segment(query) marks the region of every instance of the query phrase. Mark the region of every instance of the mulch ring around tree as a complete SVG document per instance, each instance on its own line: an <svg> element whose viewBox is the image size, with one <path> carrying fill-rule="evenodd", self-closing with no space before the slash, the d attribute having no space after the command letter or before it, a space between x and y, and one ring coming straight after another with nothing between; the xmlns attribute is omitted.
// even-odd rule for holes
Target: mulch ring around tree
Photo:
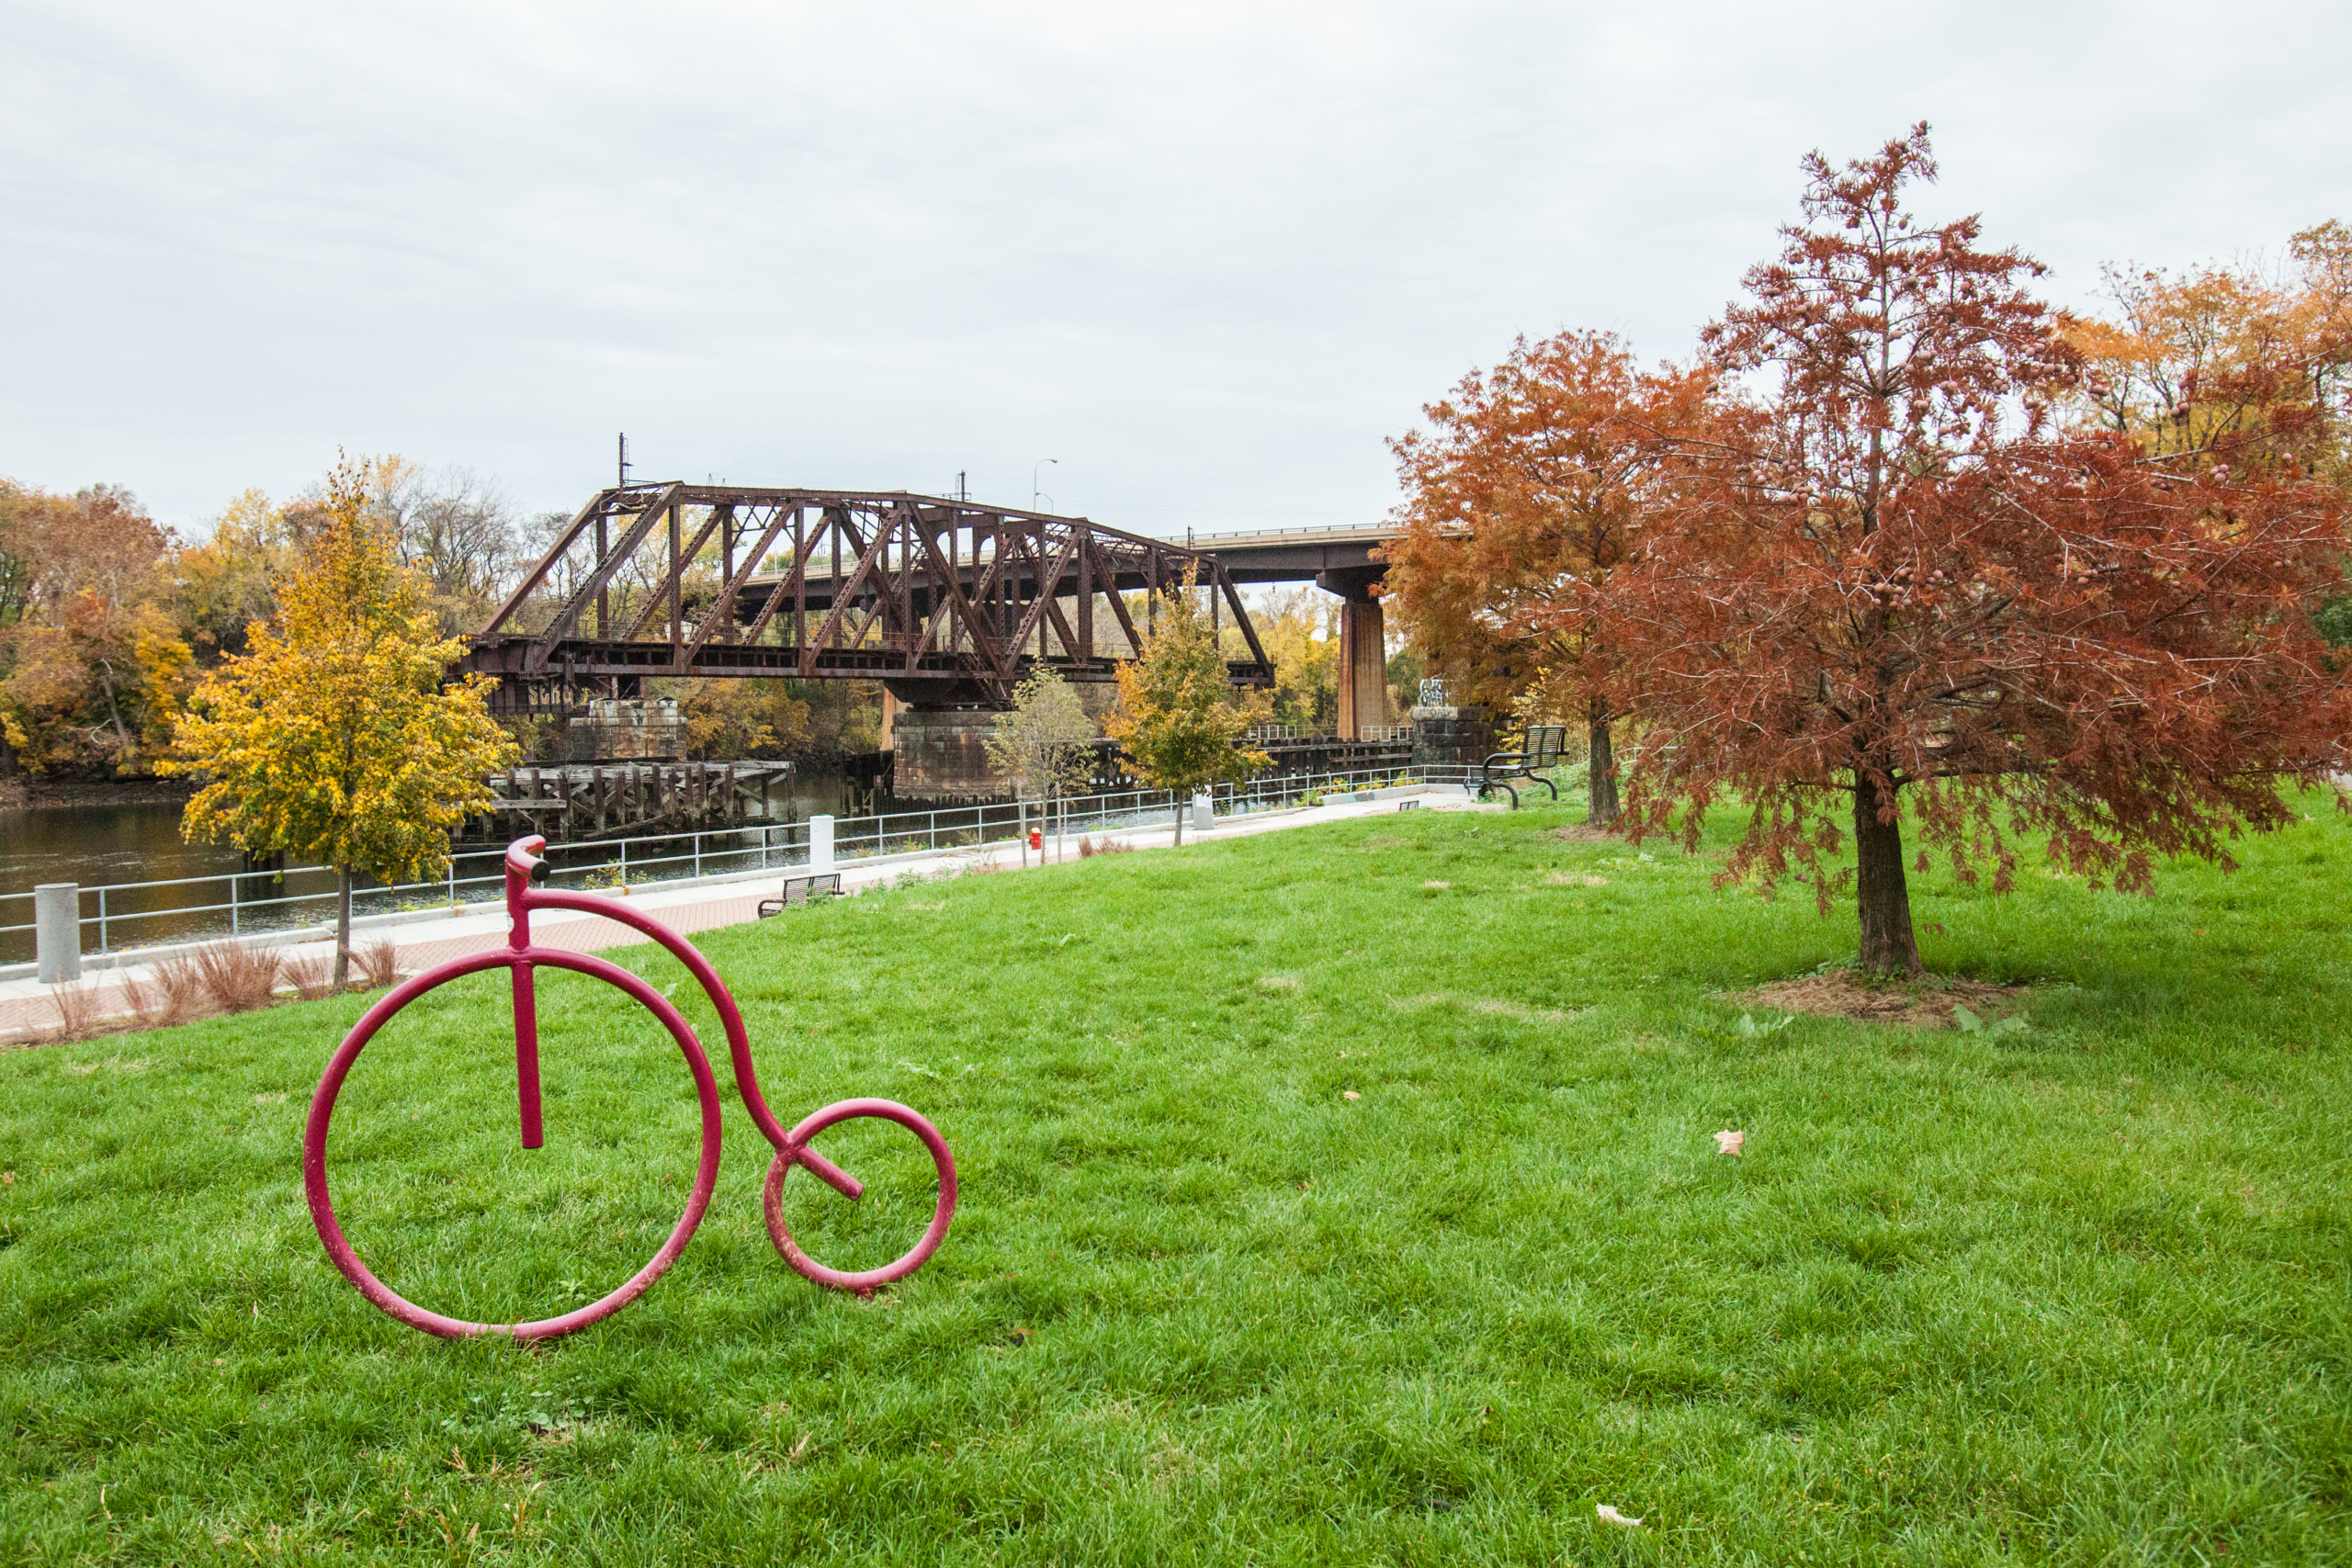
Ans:
<svg viewBox="0 0 2352 1568"><path fill-rule="evenodd" d="M1866 980L1851 969L1841 968L1779 982L1740 994L1736 998L1740 1004L1783 1011L1918 1027L1957 1027L1954 1009L1963 1007L1982 1023L1992 1023L2018 1011L2028 993L2028 987L1980 981L1962 976L1920 976L1905 979Z"/></svg>

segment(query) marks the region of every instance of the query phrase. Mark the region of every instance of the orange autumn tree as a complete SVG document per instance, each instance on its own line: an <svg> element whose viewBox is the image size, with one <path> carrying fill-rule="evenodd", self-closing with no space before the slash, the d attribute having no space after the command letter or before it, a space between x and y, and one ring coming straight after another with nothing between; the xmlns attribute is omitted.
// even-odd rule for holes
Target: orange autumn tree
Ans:
<svg viewBox="0 0 2352 1568"><path fill-rule="evenodd" d="M2175 468L2222 468L2275 478L2311 478L2352 497L2352 228L2330 220L2293 235L2285 260L2275 265L2205 266L2177 274L2156 269L2108 269L2115 316L2071 320L2067 337L2086 357L2084 400L2092 421ZM2316 617L2324 635L2339 645L2352 643L2352 580L2346 581Z"/></svg>
<svg viewBox="0 0 2352 1568"><path fill-rule="evenodd" d="M1585 593L1598 633L1623 660L1611 689L1647 727L1626 791L1634 835L1678 827L1694 847L1706 809L1729 792L1750 812L1725 874L1766 883L1794 872L1822 904L1853 886L1864 972L1917 972L1903 841L1906 827L1946 853L1961 880L2009 886L2019 838L2036 835L2066 872L2144 892L2158 855L2188 852L2229 865L2228 839L2294 818L2281 784L2315 785L2346 764L2347 672L2318 638L2308 612L2333 584L2344 538L2338 494L2285 470L2181 460L2062 420L2083 369L2055 315L2026 288L2041 268L2017 251L1985 249L1974 218L1929 227L1903 209L1904 187L1936 173L1924 124L1872 158L1838 169L1814 155L1802 223L1703 340L1720 371L1751 398L1722 408L1707 438L1678 443L1679 477L1604 589ZM1833 867L1850 831L1855 863Z"/></svg>
<svg viewBox="0 0 2352 1568"><path fill-rule="evenodd" d="M1400 625L1470 700L1503 708L1525 694L1585 720L1589 746L1589 819L1605 825L1618 815L1612 711L1603 687L1611 657L1582 592L1603 589L1657 498L1669 436L1689 431L1706 401L1708 371L1643 372L1613 333L1568 332L1530 345L1523 338L1498 367L1464 378L1451 397L1423 409L1431 428L1391 442L1407 497L1401 534L1387 543L1385 601L1397 608Z"/></svg>
<svg viewBox="0 0 2352 1568"><path fill-rule="evenodd" d="M2319 478L2343 488L2352 484L2352 229L2333 220L2295 234L2281 266L2206 266L2177 275L2157 269L2108 269L2108 288L2118 308L2114 319L2069 319L2066 335L2089 362L2083 394L2097 423L2127 438L2143 453L2193 465L2224 464Z"/></svg>

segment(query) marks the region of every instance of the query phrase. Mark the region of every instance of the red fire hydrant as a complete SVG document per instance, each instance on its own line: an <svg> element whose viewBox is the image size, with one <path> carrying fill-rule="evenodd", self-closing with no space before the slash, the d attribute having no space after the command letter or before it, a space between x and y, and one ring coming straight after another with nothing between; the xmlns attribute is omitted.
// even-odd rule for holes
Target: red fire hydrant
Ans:
<svg viewBox="0 0 2352 1568"><path fill-rule="evenodd" d="M1029 834L1029 847L1033 850L1042 850L1042 829L1032 829Z"/></svg>

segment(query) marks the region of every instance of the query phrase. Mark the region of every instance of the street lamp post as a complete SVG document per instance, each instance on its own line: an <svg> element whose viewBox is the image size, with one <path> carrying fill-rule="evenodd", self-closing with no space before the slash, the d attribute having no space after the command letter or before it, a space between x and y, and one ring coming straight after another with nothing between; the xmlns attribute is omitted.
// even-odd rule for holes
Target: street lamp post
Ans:
<svg viewBox="0 0 2352 1568"><path fill-rule="evenodd" d="M1043 493L1039 487L1039 477L1042 467L1049 465L1058 466L1058 459L1046 458L1039 460L1033 467L1033 483L1032 510L1035 511L1037 502Z"/></svg>

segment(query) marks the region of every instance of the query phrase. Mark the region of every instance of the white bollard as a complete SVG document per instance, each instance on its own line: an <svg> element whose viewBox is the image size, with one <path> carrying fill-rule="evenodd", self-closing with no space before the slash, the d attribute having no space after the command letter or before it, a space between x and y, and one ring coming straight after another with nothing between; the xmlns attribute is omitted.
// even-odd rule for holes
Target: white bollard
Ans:
<svg viewBox="0 0 2352 1568"><path fill-rule="evenodd" d="M828 814L817 814L808 818L809 840L809 871L819 874L829 873L835 869L833 834L835 818Z"/></svg>
<svg viewBox="0 0 2352 1568"><path fill-rule="evenodd" d="M1214 799L1211 794L1205 791L1194 794L1191 803L1191 828L1195 833L1205 832L1213 827Z"/></svg>
<svg viewBox="0 0 2352 1568"><path fill-rule="evenodd" d="M78 914L78 884L41 884L35 888L35 907L37 979L43 984L53 984L76 980L81 975Z"/></svg>

